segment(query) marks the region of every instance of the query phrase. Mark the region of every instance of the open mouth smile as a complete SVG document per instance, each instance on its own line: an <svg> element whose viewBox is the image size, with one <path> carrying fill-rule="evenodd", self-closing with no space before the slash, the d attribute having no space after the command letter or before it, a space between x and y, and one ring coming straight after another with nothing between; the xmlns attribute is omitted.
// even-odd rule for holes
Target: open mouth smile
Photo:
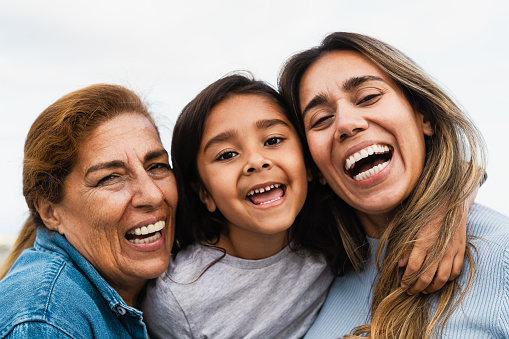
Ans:
<svg viewBox="0 0 509 339"><path fill-rule="evenodd" d="M155 241L161 237L161 231L165 226L165 220L161 220L155 223L133 229L127 232L125 236L128 241L135 244L141 244L150 243Z"/></svg>
<svg viewBox="0 0 509 339"><path fill-rule="evenodd" d="M366 180L386 168L392 159L393 151L391 147L387 145L380 145L376 144L367 147L355 153L346 159L344 168L347 174L355 181Z"/></svg>
<svg viewBox="0 0 509 339"><path fill-rule="evenodd" d="M281 199L285 194L286 186L281 184L273 184L254 189L249 192L245 198L255 205L263 205L271 203Z"/></svg>

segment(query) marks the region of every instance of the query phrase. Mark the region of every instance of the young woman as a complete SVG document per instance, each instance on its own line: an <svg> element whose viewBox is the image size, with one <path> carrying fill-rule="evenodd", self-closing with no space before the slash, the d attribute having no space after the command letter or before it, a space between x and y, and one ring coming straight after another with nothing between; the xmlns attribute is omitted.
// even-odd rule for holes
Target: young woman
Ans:
<svg viewBox="0 0 509 339"><path fill-rule="evenodd" d="M469 214L468 233L471 237L466 250L466 264L458 282L449 282L436 294L407 296L401 285L401 272L396 263L409 244L415 243L419 233L438 211L446 205L447 211L444 226L438 230L437 240L423 266L409 282L416 280L428 266L444 253L445 244L453 237L458 208L481 181L484 173L484 144L476 128L441 88L430 79L425 72L398 50L376 39L354 33L333 33L325 38L321 45L293 56L285 65L280 78L281 92L294 110L322 179L334 191L329 200L332 206L350 206L341 210L340 218L353 220L358 226L353 232L344 221L340 226L349 257L348 264L353 268L343 277L336 278L323 309L313 327L307 334L308 338L333 338L351 333L378 338L426 338L437 335L452 338L508 337L509 333L509 310L508 305L509 270L507 258L509 219L485 207L474 205ZM366 233L366 237L358 237L358 231ZM358 252L367 246L371 251Z"/></svg>

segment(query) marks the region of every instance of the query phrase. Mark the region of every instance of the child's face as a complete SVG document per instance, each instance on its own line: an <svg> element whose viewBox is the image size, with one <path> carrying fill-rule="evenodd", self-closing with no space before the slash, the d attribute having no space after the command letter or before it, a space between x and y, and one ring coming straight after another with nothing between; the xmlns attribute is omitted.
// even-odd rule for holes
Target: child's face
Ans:
<svg viewBox="0 0 509 339"><path fill-rule="evenodd" d="M243 238L263 234L282 234L291 226L304 204L307 192L307 174L300 142L296 131L277 105L263 95L247 94L233 96L216 105L207 118L197 160L199 174L204 186L200 191L200 198L211 212L218 208L229 222L229 230L231 235L235 234Z"/></svg>

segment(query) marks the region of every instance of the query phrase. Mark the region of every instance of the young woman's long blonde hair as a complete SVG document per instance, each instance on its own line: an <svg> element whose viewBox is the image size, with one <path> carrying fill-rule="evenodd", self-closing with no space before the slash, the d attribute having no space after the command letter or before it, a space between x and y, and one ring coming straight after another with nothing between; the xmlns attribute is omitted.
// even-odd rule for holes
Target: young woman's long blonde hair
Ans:
<svg viewBox="0 0 509 339"><path fill-rule="evenodd" d="M424 71L405 55L391 46L378 40L360 34L337 32L327 36L320 45L297 54L290 58L284 66L279 79L279 89L292 108L303 132L303 125L299 104L299 89L302 76L311 65L329 52L339 50L353 50L365 56L393 79L404 92L415 111L424 114L425 119L431 122L434 133L431 137L426 137L426 154L425 165L419 180L411 195L395 209L385 231L380 239L376 254L378 277L374 285L371 309L371 322L355 329L352 336L367 335L373 338L429 338L440 332L451 313L461 300L472 281L475 271L475 258L469 245L466 249L467 266L470 273L466 286L460 286L455 282L449 282L439 291L430 296L422 295L408 296L400 286L402 273L397 264L407 247L415 242L419 231L431 221L433 216L447 207L443 226L439 231L437 240L421 268L408 283L413 284L433 263L441 259L447 245L455 233L457 220L461 216L463 203L481 181L485 171L485 148L483 139L476 127L447 94ZM338 207L343 204L337 196L331 196L329 200L336 211L339 232L349 259L343 266L347 269L362 270L366 257L366 239L362 235L361 225L355 217L353 209ZM436 311L431 315L431 298L435 298ZM384 247L385 255L381 258Z"/></svg>

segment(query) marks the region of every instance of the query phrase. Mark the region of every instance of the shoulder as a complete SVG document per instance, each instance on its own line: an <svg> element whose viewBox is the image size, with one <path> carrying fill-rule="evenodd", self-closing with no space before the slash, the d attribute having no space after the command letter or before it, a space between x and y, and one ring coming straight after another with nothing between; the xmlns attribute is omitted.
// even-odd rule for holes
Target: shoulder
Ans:
<svg viewBox="0 0 509 339"><path fill-rule="evenodd" d="M467 223L468 231L471 235L479 237L491 237L502 236L504 239L509 233L509 217L499 212L480 204L474 203L469 211Z"/></svg>
<svg viewBox="0 0 509 339"><path fill-rule="evenodd" d="M480 204L473 204L468 215L467 226L467 232L469 237L469 241L474 251L474 255L477 254L478 259L488 262L491 260L504 260L509 250L509 218L501 213ZM509 268L509 261L504 266Z"/></svg>
<svg viewBox="0 0 509 339"><path fill-rule="evenodd" d="M33 249L23 252L9 273L0 283L0 293L4 305L0 317L0 337L12 331L36 330L47 331L57 330L68 334L73 337L86 337L88 331L97 326L101 307L108 310L108 306L98 291L81 271L63 256L53 253Z"/></svg>
<svg viewBox="0 0 509 339"><path fill-rule="evenodd" d="M52 339L66 339L73 338L72 336L58 328L50 324L43 322L32 322L25 322L17 325L8 332L1 338L10 339L29 338Z"/></svg>
<svg viewBox="0 0 509 339"><path fill-rule="evenodd" d="M474 204L469 212L467 224L469 237L469 245L472 253L475 273L472 284L466 293L460 309L456 310L448 322L448 329L474 332L474 328L481 328L492 333L500 333L509 334L509 310L506 305L509 304L509 218L501 213L479 204ZM466 286L468 278L468 273L471 269L467 259L465 259L464 271L458 280L462 286ZM474 322L478 325L473 326Z"/></svg>
<svg viewBox="0 0 509 339"><path fill-rule="evenodd" d="M172 256L168 268L158 280L163 279L176 281L182 283L189 283L195 280L206 270L217 261L223 258L226 255L220 250L197 243L187 246L176 254Z"/></svg>

